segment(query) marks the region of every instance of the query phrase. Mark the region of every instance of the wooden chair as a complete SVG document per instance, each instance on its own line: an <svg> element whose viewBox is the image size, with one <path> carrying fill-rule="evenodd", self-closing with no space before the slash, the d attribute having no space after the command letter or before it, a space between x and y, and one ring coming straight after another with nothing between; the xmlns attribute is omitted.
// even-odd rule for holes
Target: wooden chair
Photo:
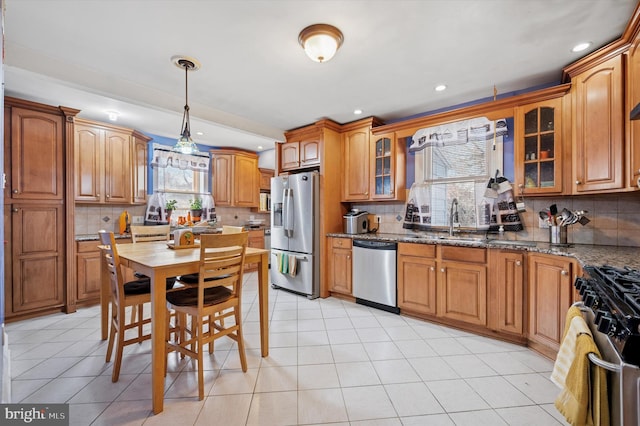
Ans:
<svg viewBox="0 0 640 426"><path fill-rule="evenodd" d="M201 234L200 247L199 280L197 287L192 287L182 291L167 294L167 307L174 310L179 314L191 315L191 326L188 331L184 323L179 324L183 332L178 341L168 341L166 346L167 354L174 351L198 360L198 388L200 401L204 398L203 357L204 345L209 344L209 353L213 352L213 341L224 336L228 336L237 342L242 370L247 372L247 366L241 321L241 298L245 253L248 240L248 232L231 234ZM224 325L224 318L234 316L233 324Z"/></svg>
<svg viewBox="0 0 640 426"><path fill-rule="evenodd" d="M130 225L132 239L133 243L149 241L166 241L170 240L170 225L154 225L152 226Z"/></svg>
<svg viewBox="0 0 640 426"><path fill-rule="evenodd" d="M130 230L133 243L157 241L169 241L171 234L170 225L152 225L148 226L140 225L131 225ZM140 322L144 315L143 305L142 305L132 307L131 314L131 322ZM166 283L166 287L167 291L174 290L174 286L176 281L176 277L168 277ZM151 280L147 276L134 271L134 277L140 280ZM138 316L138 321L134 320L136 315Z"/></svg>
<svg viewBox="0 0 640 426"><path fill-rule="evenodd" d="M243 232L243 229L245 229L241 226L235 226L223 225L222 229L222 233L224 234L237 233Z"/></svg>
<svg viewBox="0 0 640 426"><path fill-rule="evenodd" d="M149 279L124 282L122 269L113 232L101 231L99 233L101 243L104 247L104 254L111 284L111 321L106 358L106 362L110 362L114 344L116 353L112 375L112 382L118 382L124 346L142 342L151 338L150 334L143 334L143 325L150 323L151 319L143 319L142 314L138 315L138 321L133 314L130 322L126 323L125 308L140 306L144 303L151 301ZM126 339L126 331L137 327L137 337Z"/></svg>

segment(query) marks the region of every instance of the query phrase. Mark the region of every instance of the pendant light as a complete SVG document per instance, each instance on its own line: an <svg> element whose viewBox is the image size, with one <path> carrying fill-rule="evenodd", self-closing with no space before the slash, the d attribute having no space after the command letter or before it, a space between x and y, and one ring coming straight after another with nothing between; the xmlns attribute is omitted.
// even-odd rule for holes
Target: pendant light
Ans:
<svg viewBox="0 0 640 426"><path fill-rule="evenodd" d="M199 152L197 146L191 137L188 98L188 71L197 71L200 67L200 65L195 59L182 57L175 57L171 59L175 65L185 70L185 101L183 117L181 128L181 135L173 149L174 151L186 154L193 154Z"/></svg>
<svg viewBox="0 0 640 426"><path fill-rule="evenodd" d="M308 56L314 61L322 63L328 61L333 57L343 41L343 34L339 29L331 25L325 24L315 24L305 28L300 32L298 40Z"/></svg>

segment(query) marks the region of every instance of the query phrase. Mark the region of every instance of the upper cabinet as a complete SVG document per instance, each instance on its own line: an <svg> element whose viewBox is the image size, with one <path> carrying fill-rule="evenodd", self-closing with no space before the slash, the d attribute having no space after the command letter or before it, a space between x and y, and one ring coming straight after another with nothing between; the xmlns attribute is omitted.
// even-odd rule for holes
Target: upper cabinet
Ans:
<svg viewBox="0 0 640 426"><path fill-rule="evenodd" d="M636 36L631 45L628 52L627 68L627 89L626 93L627 97L625 117L628 118L632 109L640 103L640 30ZM629 130L628 134L629 140L629 156L630 164L627 176L629 180L628 187L638 189L640 176L640 119L633 121L629 121Z"/></svg>
<svg viewBox="0 0 640 426"><path fill-rule="evenodd" d="M562 173L563 169L562 158L562 98L557 98L517 107L515 111L515 143L514 150L516 187L521 188L524 194L546 194L562 192Z"/></svg>
<svg viewBox="0 0 640 426"><path fill-rule="evenodd" d="M75 181L75 201L84 203L111 204L122 204L145 203L146 199L146 144L150 138L132 130L76 118L75 127L74 145Z"/></svg>
<svg viewBox="0 0 640 426"><path fill-rule="evenodd" d="M283 171L287 171L317 167L320 165L320 141L316 139L310 139L308 140L299 140L283 143L281 149L281 168Z"/></svg>
<svg viewBox="0 0 640 426"><path fill-rule="evenodd" d="M576 193L595 192L623 189L625 185L624 170L624 135L625 121L623 116L624 106L623 66L622 55L617 55L572 77L572 88L574 105L572 130L574 137L574 189Z"/></svg>
<svg viewBox="0 0 640 426"><path fill-rule="evenodd" d="M393 132L375 135L371 132L375 126L382 123L378 120L372 117L348 124L343 127L342 139L343 145L343 164L344 176L342 196L342 201L348 202L369 201L401 201L405 199L405 179L406 157L404 146L396 138Z"/></svg>
<svg viewBox="0 0 640 426"><path fill-rule="evenodd" d="M257 154L249 152L234 150L212 150L212 194L217 206L252 207L259 207L260 177L258 166L258 158Z"/></svg>

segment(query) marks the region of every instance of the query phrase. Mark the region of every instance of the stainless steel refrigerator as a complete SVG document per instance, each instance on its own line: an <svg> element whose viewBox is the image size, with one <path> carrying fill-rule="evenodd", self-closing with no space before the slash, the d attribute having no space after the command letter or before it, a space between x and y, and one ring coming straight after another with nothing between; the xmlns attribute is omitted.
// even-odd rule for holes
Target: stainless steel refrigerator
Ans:
<svg viewBox="0 0 640 426"><path fill-rule="evenodd" d="M271 179L271 260L270 279L273 287L287 289L311 298L319 297L319 265L320 261L319 246L319 176L317 172L306 172L275 177Z"/></svg>

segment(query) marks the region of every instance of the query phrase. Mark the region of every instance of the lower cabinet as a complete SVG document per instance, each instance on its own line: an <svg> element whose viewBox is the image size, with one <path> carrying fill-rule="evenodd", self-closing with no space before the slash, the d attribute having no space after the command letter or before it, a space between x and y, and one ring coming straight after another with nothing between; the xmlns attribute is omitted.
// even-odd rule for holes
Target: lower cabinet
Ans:
<svg viewBox="0 0 640 426"><path fill-rule="evenodd" d="M441 251L440 256L442 260L439 266L437 284L438 316L477 325L487 325L487 282L486 249L478 248L447 246L440 246Z"/></svg>
<svg viewBox="0 0 640 426"><path fill-rule="evenodd" d="M577 266L574 260L564 257L544 254L530 253L528 257L528 305L529 309L528 324L528 338L531 346L550 357L555 357L563 336L566 313L572 303L574 294L572 285L577 271Z"/></svg>
<svg viewBox="0 0 640 426"><path fill-rule="evenodd" d="M248 247L259 248L264 249L265 245L264 230L260 229L261 230L248 230ZM245 270L257 270L258 263L254 263L250 264L245 264Z"/></svg>
<svg viewBox="0 0 640 426"><path fill-rule="evenodd" d="M329 264L328 272L329 282L329 292L338 293L346 295L352 295L352 240L348 238L342 238L328 237L328 252Z"/></svg>
<svg viewBox="0 0 640 426"><path fill-rule="evenodd" d="M397 254L397 300L398 306L403 312L418 314L436 315L436 245L431 245L404 243L399 243Z"/></svg>
<svg viewBox="0 0 640 426"><path fill-rule="evenodd" d="M488 326L492 330L509 333L519 336L524 336L524 318L525 276L525 265L526 253L524 252L494 249L489 251L489 265Z"/></svg>
<svg viewBox="0 0 640 426"><path fill-rule="evenodd" d="M99 300L100 294L101 274L100 251L98 247L100 243L97 241L78 241L76 244L76 277L77 282L76 291L76 299L78 303L93 301Z"/></svg>
<svg viewBox="0 0 640 426"><path fill-rule="evenodd" d="M100 298L101 278L101 254L99 241L76 241L76 284L75 295L77 304L81 305L98 303ZM123 244L132 242L131 238L122 238L117 240L117 244ZM132 272L125 271L125 280L130 280L134 279Z"/></svg>

